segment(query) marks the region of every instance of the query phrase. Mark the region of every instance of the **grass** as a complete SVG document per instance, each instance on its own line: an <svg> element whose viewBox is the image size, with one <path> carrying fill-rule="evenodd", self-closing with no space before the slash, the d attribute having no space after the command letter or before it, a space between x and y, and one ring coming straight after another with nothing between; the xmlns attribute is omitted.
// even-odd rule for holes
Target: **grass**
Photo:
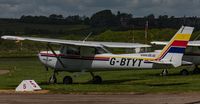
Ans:
<svg viewBox="0 0 200 104"><path fill-rule="evenodd" d="M134 70L122 71L100 72L95 73L99 75L104 79L103 84L92 84L88 81L92 78L88 73L82 74L78 77L74 77L74 84L70 85L62 85L62 78L66 75L73 75L67 72L59 73L58 78L58 84L50 85L46 84L48 79L51 74L52 70L47 72L37 58L0 58L1 65L0 63L0 69L8 69L12 71L8 74L2 75L0 77L0 89L15 89L20 82L25 79L34 79L44 89L49 90L53 93L76 93L99 92L104 92L102 93L110 92L114 93L123 92L131 92L148 93L171 92L193 92L200 91L200 76L198 75L182 76L178 75L180 69L173 69L169 70L170 74L171 75L163 77L159 75L161 70Z"/></svg>

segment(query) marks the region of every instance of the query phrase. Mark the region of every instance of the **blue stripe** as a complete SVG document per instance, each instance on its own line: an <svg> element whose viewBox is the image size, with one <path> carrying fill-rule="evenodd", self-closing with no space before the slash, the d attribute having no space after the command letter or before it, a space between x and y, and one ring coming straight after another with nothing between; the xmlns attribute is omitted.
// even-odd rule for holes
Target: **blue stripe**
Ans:
<svg viewBox="0 0 200 104"><path fill-rule="evenodd" d="M171 47L168 52L169 53L184 53L185 52L185 48L179 47Z"/></svg>

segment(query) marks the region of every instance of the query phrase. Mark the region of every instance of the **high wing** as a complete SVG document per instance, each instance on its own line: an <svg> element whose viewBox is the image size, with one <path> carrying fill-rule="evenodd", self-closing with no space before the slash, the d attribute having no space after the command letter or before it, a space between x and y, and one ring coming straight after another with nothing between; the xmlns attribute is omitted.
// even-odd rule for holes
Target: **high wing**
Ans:
<svg viewBox="0 0 200 104"><path fill-rule="evenodd" d="M200 40L196 40L198 41L190 41L188 42L188 46L200 46ZM150 43L153 44L160 45L164 45L168 44L168 41L154 41Z"/></svg>
<svg viewBox="0 0 200 104"><path fill-rule="evenodd" d="M105 42L89 41L83 41L67 40L57 39L43 38L29 37L13 36L3 36L0 38L8 40L17 40L15 41L28 40L42 42L44 42L56 44L61 44L72 45L83 46L96 47L100 47L104 46L102 47L118 48L134 48L147 47L151 47L150 45L135 43L131 43L115 42Z"/></svg>

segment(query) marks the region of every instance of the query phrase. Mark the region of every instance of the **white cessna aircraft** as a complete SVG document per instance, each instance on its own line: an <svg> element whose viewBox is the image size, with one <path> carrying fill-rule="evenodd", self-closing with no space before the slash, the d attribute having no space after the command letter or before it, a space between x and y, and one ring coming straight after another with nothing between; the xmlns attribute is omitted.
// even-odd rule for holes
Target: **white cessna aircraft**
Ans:
<svg viewBox="0 0 200 104"><path fill-rule="evenodd" d="M51 51L43 51L38 54L40 60L45 66L50 67L54 69L54 74L50 78L50 82L56 83L56 77L55 73L60 71L77 72L90 72L93 78L94 83L102 83L102 78L93 74L93 72L98 71L110 71L130 69L152 69L159 68L163 69L176 67L181 66L182 59L185 49L193 31L193 27L182 26L170 41L163 49L160 53L150 52L152 53L146 53L124 54L113 54L108 51L106 47L124 47L128 48L133 47L131 48L142 47L149 47L144 45L129 43L124 43L102 42L93 42L89 41L81 42L83 41L61 40L56 39L38 38L29 37L11 36L2 36L1 39L16 40L18 41L23 40L28 40L42 42L48 42L47 46L49 47ZM50 45L50 43L59 44L63 47L58 51L54 51ZM68 84L72 83L72 79L69 75L63 78L63 84Z"/></svg>

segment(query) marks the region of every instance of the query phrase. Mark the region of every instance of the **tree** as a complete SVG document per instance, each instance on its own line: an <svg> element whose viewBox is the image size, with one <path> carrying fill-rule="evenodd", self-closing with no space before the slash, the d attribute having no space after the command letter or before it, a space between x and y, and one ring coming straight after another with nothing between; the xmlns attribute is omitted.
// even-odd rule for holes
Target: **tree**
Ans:
<svg viewBox="0 0 200 104"><path fill-rule="evenodd" d="M156 27L156 23L154 14L151 14L147 16L148 24L149 22L149 27Z"/></svg>
<svg viewBox="0 0 200 104"><path fill-rule="evenodd" d="M93 15L92 15L91 19L90 24L95 27L100 27L111 26L115 26L116 24L116 20L117 20L115 15L110 11L112 10L103 10L99 12L98 12Z"/></svg>
<svg viewBox="0 0 200 104"><path fill-rule="evenodd" d="M82 19L79 15L75 15L73 16L69 16L65 19L67 23L72 24L82 24L83 20Z"/></svg>
<svg viewBox="0 0 200 104"><path fill-rule="evenodd" d="M131 18L132 20L132 14L122 13L121 14L118 10L117 17L118 20L117 20L120 25L124 27L127 27L130 23Z"/></svg>
<svg viewBox="0 0 200 104"><path fill-rule="evenodd" d="M51 19L64 19L62 15L51 14L49 17Z"/></svg>

